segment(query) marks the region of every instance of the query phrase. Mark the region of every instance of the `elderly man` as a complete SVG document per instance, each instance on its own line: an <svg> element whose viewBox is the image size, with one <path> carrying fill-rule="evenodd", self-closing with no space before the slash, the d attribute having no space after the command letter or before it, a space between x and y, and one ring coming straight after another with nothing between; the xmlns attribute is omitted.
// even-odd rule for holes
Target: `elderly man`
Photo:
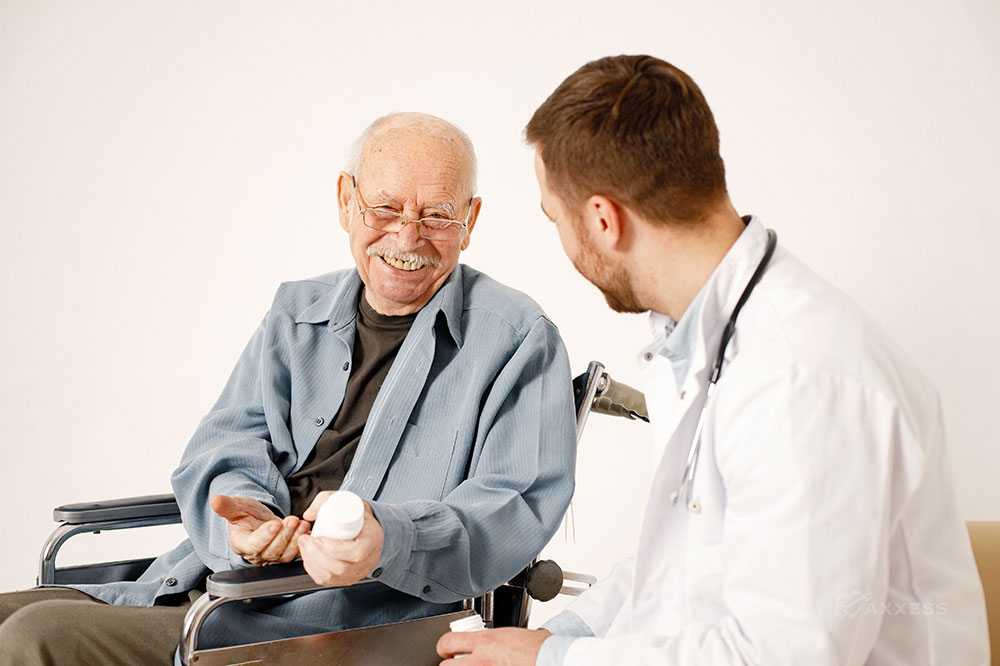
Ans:
<svg viewBox="0 0 1000 666"><path fill-rule="evenodd" d="M959 517L948 472L939 400L917 370L864 312L780 246L758 218L739 215L728 197L717 128L701 90L684 72L651 56L619 56L588 63L567 78L534 114L525 133L535 149L542 210L554 222L564 249L580 273L600 288L613 310L649 313L653 340L638 354L658 458L636 554L539 631L511 629L443 636L437 647L443 656L472 652L475 664L724 666L807 664L817 666L987 665L988 649L984 600L965 527Z"/></svg>
<svg viewBox="0 0 1000 666"><path fill-rule="evenodd" d="M457 262L468 244L482 204L475 194L475 156L469 139L453 125L432 116L408 113L382 117L364 132L352 171L341 173L337 183L340 224L348 232L355 268L281 286L266 317L244 351L218 402L201 422L171 479L190 539L156 560L137 582L0 594L0 662L7 664L170 664L185 609L209 572L302 558L307 572L323 586L347 585L370 575L382 584L324 591L289 601L263 601L234 618L225 607L205 629L212 643L248 642L407 619L453 609L457 601L502 584L535 557L555 530L573 492L574 416L568 359L555 326L530 299ZM362 532L350 542L310 536L310 524L330 490L351 489L366 501Z"/></svg>

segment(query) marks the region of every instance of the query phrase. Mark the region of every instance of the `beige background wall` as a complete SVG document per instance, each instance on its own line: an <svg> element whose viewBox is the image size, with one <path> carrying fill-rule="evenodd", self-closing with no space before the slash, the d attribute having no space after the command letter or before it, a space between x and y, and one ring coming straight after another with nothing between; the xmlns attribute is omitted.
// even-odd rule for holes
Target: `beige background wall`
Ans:
<svg viewBox="0 0 1000 666"><path fill-rule="evenodd" d="M346 239L336 223L333 184L350 143L367 121L392 110L423 110L449 118L468 130L479 151L484 210L464 260L533 295L562 329L575 367L602 358L625 381L637 381L632 352L647 340L644 318L615 316L561 254L555 230L541 217L529 152L519 134L533 110L565 75L590 58L621 52L648 52L676 63L699 81L717 115L733 199L740 211L760 214L788 247L861 302L893 335L942 392L958 499L965 519L1000 518L997 338L1000 272L1000 158L1000 6L993 0L799 2L508 2L495 4L413 2L5 1L0 2L0 499L6 522L0 555L0 590L27 587L34 581L37 554L55 504L169 491L168 477L195 425L214 400L279 283L349 265ZM595 418L580 451L575 544L558 537L548 550L569 569L603 573L634 545L649 472L648 428ZM92 538L71 549L71 559L164 549L180 537L174 533Z"/></svg>

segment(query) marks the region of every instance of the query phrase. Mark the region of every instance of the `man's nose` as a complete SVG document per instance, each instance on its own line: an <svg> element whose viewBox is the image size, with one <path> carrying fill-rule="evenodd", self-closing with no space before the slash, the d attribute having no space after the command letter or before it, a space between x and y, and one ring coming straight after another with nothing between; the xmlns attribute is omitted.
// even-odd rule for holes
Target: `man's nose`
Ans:
<svg viewBox="0 0 1000 666"><path fill-rule="evenodd" d="M415 221L407 220L407 223L397 233L399 244L402 249L409 249L414 248L420 244L422 239L419 234L419 223Z"/></svg>

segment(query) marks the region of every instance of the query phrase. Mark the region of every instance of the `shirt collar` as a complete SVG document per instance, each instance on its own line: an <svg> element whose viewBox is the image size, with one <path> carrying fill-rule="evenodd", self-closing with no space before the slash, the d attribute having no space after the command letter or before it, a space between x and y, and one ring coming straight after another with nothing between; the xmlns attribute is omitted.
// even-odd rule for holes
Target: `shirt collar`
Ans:
<svg viewBox="0 0 1000 666"><path fill-rule="evenodd" d="M706 357L706 348L718 344L722 329L765 252L767 240L767 230L757 217L751 216L744 230L705 283L678 322L664 314L652 311L648 319L654 341L643 350L646 354L661 354L670 361L675 373L679 391L690 366L699 367L705 363L694 364L694 359Z"/></svg>
<svg viewBox="0 0 1000 666"><path fill-rule="evenodd" d="M318 324L326 322L331 330L336 330L352 324L356 318L358 298L363 284L357 271L353 271L327 295L314 302L302 310L295 319L296 323L305 323ZM462 265L458 264L444 283L420 311L413 325L432 325L437 319L438 313L442 313L446 321L446 327L457 347L462 345L461 317L464 305L464 293L462 275Z"/></svg>

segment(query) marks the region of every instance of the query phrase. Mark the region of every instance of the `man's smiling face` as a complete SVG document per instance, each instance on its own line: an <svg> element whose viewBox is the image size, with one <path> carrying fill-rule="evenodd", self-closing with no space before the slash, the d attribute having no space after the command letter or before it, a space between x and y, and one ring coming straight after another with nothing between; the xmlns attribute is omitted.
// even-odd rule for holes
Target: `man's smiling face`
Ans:
<svg viewBox="0 0 1000 666"><path fill-rule="evenodd" d="M349 232L351 252L366 288L365 296L370 305L381 314L398 315L416 312L426 304L446 280L458 262L460 252L467 247L481 201L471 198L471 159L461 141L447 134L416 125L402 125L383 128L366 141L359 169L355 177L342 173L338 182L341 226ZM416 223L408 223L397 233L379 231L364 225L360 208L371 208L399 213L412 220L431 217L468 221L468 228L454 239L430 240L420 237Z"/></svg>

